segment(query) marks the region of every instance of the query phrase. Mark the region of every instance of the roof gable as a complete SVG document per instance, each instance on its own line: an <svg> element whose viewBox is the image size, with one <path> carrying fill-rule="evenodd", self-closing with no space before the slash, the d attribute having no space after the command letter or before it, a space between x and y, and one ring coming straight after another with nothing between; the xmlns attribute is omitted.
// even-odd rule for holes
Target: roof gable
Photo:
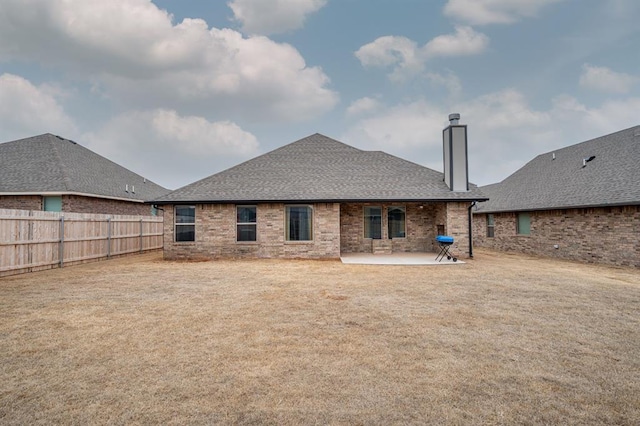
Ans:
<svg viewBox="0 0 640 426"><path fill-rule="evenodd" d="M165 194L168 190L117 164L72 141L50 134L44 134L28 138L0 144L0 193L74 193L139 201L149 200ZM128 185L129 192L125 191Z"/></svg>
<svg viewBox="0 0 640 426"><path fill-rule="evenodd" d="M470 192L453 192L443 183L443 174L427 168L382 152L363 151L317 133L179 189L157 200L158 203L214 202L275 202L361 200L455 200L484 198L474 185Z"/></svg>
<svg viewBox="0 0 640 426"><path fill-rule="evenodd" d="M543 154L538 156L500 183L480 188L490 197L489 201L479 206L479 211L487 212L498 211L519 211L578 207L640 204L640 125L631 128ZM584 161L593 156L592 161Z"/></svg>

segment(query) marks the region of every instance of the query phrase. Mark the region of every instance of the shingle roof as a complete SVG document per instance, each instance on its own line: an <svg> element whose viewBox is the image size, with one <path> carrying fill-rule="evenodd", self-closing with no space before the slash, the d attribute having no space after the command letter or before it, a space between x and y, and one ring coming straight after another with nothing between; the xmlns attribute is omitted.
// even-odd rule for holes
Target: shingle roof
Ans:
<svg viewBox="0 0 640 426"><path fill-rule="evenodd" d="M44 134L28 138L0 144L0 194L43 193L74 193L139 201L146 201L167 194L168 190L72 141L50 134ZM124 191L127 184L130 192ZM134 185L135 193L131 192Z"/></svg>
<svg viewBox="0 0 640 426"><path fill-rule="evenodd" d="M481 187L482 191L490 197L489 201L478 205L478 212L519 211L621 205L640 205L640 125L574 145L539 155L520 169L500 183ZM595 158L583 167L583 160L595 155Z"/></svg>
<svg viewBox="0 0 640 426"><path fill-rule="evenodd" d="M451 192L443 181L443 174L419 165L382 152L363 151L322 135L315 134L181 188L154 201L160 204L205 202L210 203L233 202L357 201L372 200L422 201L433 200L475 200L487 198L471 183L469 192Z"/></svg>

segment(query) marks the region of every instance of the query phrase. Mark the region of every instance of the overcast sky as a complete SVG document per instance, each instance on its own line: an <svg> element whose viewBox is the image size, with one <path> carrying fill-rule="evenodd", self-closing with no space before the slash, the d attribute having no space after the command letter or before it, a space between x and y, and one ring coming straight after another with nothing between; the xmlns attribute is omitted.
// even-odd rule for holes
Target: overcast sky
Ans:
<svg viewBox="0 0 640 426"><path fill-rule="evenodd" d="M317 132L365 150L380 150L442 171L441 135L450 112L461 113L461 123L468 125L470 179L480 185L501 181L536 155L640 124L640 0L97 0L0 0L0 141L4 142L49 132L68 138L172 190Z"/></svg>

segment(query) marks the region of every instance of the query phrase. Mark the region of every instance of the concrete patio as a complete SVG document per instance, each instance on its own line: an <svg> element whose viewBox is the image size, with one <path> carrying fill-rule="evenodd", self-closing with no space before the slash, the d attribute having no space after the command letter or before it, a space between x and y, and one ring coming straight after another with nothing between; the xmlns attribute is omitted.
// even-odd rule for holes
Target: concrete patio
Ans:
<svg viewBox="0 0 640 426"><path fill-rule="evenodd" d="M347 264L385 265L447 265L462 264L466 263L459 259L455 263L452 258L450 260L446 257L440 261L435 261L437 253L404 253L382 254L358 253L346 253L341 255L341 259L342 263Z"/></svg>

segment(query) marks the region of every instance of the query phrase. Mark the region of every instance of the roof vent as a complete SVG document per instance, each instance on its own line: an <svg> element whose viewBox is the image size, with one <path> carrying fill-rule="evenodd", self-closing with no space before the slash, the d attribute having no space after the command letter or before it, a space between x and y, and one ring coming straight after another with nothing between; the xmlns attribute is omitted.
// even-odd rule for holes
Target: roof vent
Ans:
<svg viewBox="0 0 640 426"><path fill-rule="evenodd" d="M458 113L450 113L448 117L451 125L455 125L459 124L460 116L460 114Z"/></svg>
<svg viewBox="0 0 640 426"><path fill-rule="evenodd" d="M125 186L125 192L127 192L128 194L129 190L129 186L127 183Z"/></svg>
<svg viewBox="0 0 640 426"><path fill-rule="evenodd" d="M135 187L136 186L132 185L132 193L136 194L135 193Z"/></svg>
<svg viewBox="0 0 640 426"><path fill-rule="evenodd" d="M586 163L590 162L596 158L597 157L593 155L589 157L583 159L583 164L582 166L583 168L586 167Z"/></svg>
<svg viewBox="0 0 640 426"><path fill-rule="evenodd" d="M556 158L556 154L554 153L556 152L552 153L552 160L555 160Z"/></svg>

